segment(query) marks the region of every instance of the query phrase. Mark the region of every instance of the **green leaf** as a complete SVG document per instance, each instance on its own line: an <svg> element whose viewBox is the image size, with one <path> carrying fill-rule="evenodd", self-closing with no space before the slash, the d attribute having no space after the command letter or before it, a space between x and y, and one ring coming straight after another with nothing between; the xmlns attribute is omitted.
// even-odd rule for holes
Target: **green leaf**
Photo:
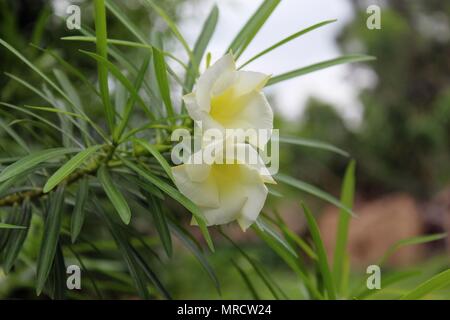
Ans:
<svg viewBox="0 0 450 320"><path fill-rule="evenodd" d="M294 258L298 258L298 256L296 252L293 247L280 236L272 227L267 224L261 218L257 220L257 225L259 229L260 229L267 234L270 235L271 239L272 239L277 242L289 252Z"/></svg>
<svg viewBox="0 0 450 320"><path fill-rule="evenodd" d="M94 0L95 10L95 25L97 41L97 54L106 60L108 59L107 32L106 12L104 0ZM100 87L100 92L102 96L102 100L105 111L106 116L111 132L114 130L115 114L114 106L111 103L109 95L108 74L108 69L106 65L103 61L98 61L98 76Z"/></svg>
<svg viewBox="0 0 450 320"><path fill-rule="evenodd" d="M110 233L118 247L126 264L140 297L144 299L149 299L149 295L147 287L147 282L144 275L140 269L137 261L135 255L135 253L122 229L117 226L108 214L103 209L99 204L98 199L94 199L93 203L96 209L96 211L100 213L107 223Z"/></svg>
<svg viewBox="0 0 450 320"><path fill-rule="evenodd" d="M105 166L101 166L98 172L98 178L103 187L104 190L109 199L122 220L125 224L129 224L131 220L131 211L129 206L125 198L122 194L116 187L113 182Z"/></svg>
<svg viewBox="0 0 450 320"><path fill-rule="evenodd" d="M175 181L172 172L170 164L167 161L164 157L154 146L147 142L141 139L133 139L132 141L140 145L150 153L158 162L164 170L168 176L173 182Z"/></svg>
<svg viewBox="0 0 450 320"><path fill-rule="evenodd" d="M450 285L450 269L448 269L434 276L400 298L402 300L416 300L421 298L431 292L442 288Z"/></svg>
<svg viewBox="0 0 450 320"><path fill-rule="evenodd" d="M265 55L279 47L301 36L321 27L326 25L338 21L335 19L333 20L327 20L316 24L291 35L285 38L273 45L254 56L242 65L239 69L243 68L244 67L259 58Z"/></svg>
<svg viewBox="0 0 450 320"><path fill-rule="evenodd" d="M327 150L343 156L347 157L349 156L348 152L345 151L330 144L324 142L308 139L299 138L295 137L279 137L278 140L281 143L300 146L309 147L318 149ZM271 139L275 139L277 138L273 138Z"/></svg>
<svg viewBox="0 0 450 320"><path fill-rule="evenodd" d="M253 299L256 300L261 300L261 299L258 294L257 291L254 286L250 279L243 269L233 260L232 261L233 266L237 269L237 270L240 275L244 281L251 294Z"/></svg>
<svg viewBox="0 0 450 320"><path fill-rule="evenodd" d="M447 233L441 233L439 234L434 234L403 239L397 242L390 246L381 259L381 260L378 265L383 265L395 252L404 247L407 246L422 244L431 242L443 239L447 237Z"/></svg>
<svg viewBox="0 0 450 320"><path fill-rule="evenodd" d="M42 163L62 156L69 153L73 153L78 151L78 149L68 148L57 148L53 149L50 149L33 153L21 159L7 167L1 172L0 177L0 182L3 182L28 170L37 166Z"/></svg>
<svg viewBox="0 0 450 320"><path fill-rule="evenodd" d="M150 210L154 219L155 225L159 235L164 248L168 256L171 257L172 255L172 241L171 236L165 214L161 205L160 201L150 194L147 194L147 198L150 205Z"/></svg>
<svg viewBox="0 0 450 320"><path fill-rule="evenodd" d="M45 221L42 241L41 243L39 255L37 263L37 274L36 291L39 296L43 289L52 267L58 244L62 220L64 199L64 186L62 185L58 187L55 193L50 196L49 203L50 201L49 207Z"/></svg>
<svg viewBox="0 0 450 320"><path fill-rule="evenodd" d="M61 182L66 178L84 163L87 158L88 158L102 147L101 145L96 145L98 146L93 146L80 152L68 161L49 178L43 189L44 193L47 193L53 189Z"/></svg>
<svg viewBox="0 0 450 320"><path fill-rule="evenodd" d="M183 195L176 189L162 180L143 169L129 161L123 158L121 158L124 164L140 176L156 186L165 193L178 202L192 213L210 249L214 252L214 246L211 238L208 231L204 218L196 205L191 201Z"/></svg>
<svg viewBox="0 0 450 320"><path fill-rule="evenodd" d="M54 58L65 70L76 77L88 87L93 93L101 98L101 96L94 85L87 79L85 75L81 72L74 66L66 61L59 55L53 51L51 50L42 48L33 44L30 45L32 46L39 50L48 54Z"/></svg>
<svg viewBox="0 0 450 320"><path fill-rule="evenodd" d="M29 67L35 72L47 83L54 89L66 100L75 108L87 118L86 114L82 112L64 91L54 82L39 69L36 65L31 62L20 53L14 48L2 39L0 37L0 44L7 48L11 52L15 55L21 60ZM103 132L96 124L91 121L89 122L93 127L102 137L106 141L108 141L107 137L105 136ZM12 106L9 104L2 103L3 105L7 105Z"/></svg>
<svg viewBox="0 0 450 320"><path fill-rule="evenodd" d="M167 24L175 36L180 42L184 48L191 59L192 61L194 60L192 52L187 43L187 42L182 35L175 23L168 15L163 9L158 6L151 0L144 0L144 4L146 4L150 6Z"/></svg>
<svg viewBox="0 0 450 320"><path fill-rule="evenodd" d="M316 251L318 258L318 263L328 295L328 298L332 300L336 299L335 287L332 275L330 271L327 256L318 225L315 219L309 210L306 206L302 204L303 209L311 234L313 240L315 245Z"/></svg>
<svg viewBox="0 0 450 320"><path fill-rule="evenodd" d="M73 136L63 130L59 127L54 124L50 121L49 121L45 118L40 116L35 113L29 111L14 105L0 102L0 105L22 112L33 117L37 119L46 126L44 128L48 126L63 134L64 134L76 144L80 146L81 149L83 146L80 142L76 140Z"/></svg>
<svg viewBox="0 0 450 320"><path fill-rule="evenodd" d="M51 107L33 106L29 105L25 105L25 107L30 109L55 113L66 115L71 117L80 118L86 120L86 118L82 115L75 113Z"/></svg>
<svg viewBox="0 0 450 320"><path fill-rule="evenodd" d="M305 285L311 294L317 299L323 299L323 295L319 292L313 283L307 275L305 268L299 264L298 255L293 255L291 251L286 248L286 246L281 243L277 240L273 238L272 234L267 232L257 224L256 224L251 227L257 233L258 237L265 241L269 246L281 259L285 261L288 266L297 274L300 279Z"/></svg>
<svg viewBox="0 0 450 320"><path fill-rule="evenodd" d="M247 22L232 42L228 48L227 53L231 51L234 55L237 60L248 46L275 9L281 2L281 0L265 0L259 8L255 12L253 15Z"/></svg>
<svg viewBox="0 0 450 320"><path fill-rule="evenodd" d="M15 225L8 224L4 223L0 223L0 229L25 229L26 227Z"/></svg>
<svg viewBox="0 0 450 320"><path fill-rule="evenodd" d="M162 294L165 298L171 300L171 296L162 283L158 278L154 271L152 270L135 248L131 247L133 253L136 261L141 268L143 272L147 277Z"/></svg>
<svg viewBox="0 0 450 320"><path fill-rule="evenodd" d="M381 278L381 290L375 290L367 288L366 280L364 278L364 283L361 287L358 294L354 296L359 300L366 299L370 296L379 292L383 292L384 289L394 284L413 277L418 276L422 273L419 271L400 271L391 273Z"/></svg>
<svg viewBox="0 0 450 320"><path fill-rule="evenodd" d="M266 86L270 86L277 83L284 81L313 72L317 71L334 66L349 63L369 61L375 60L376 58L371 56L361 55L347 55L318 63L289 72L273 77L269 80Z"/></svg>
<svg viewBox="0 0 450 320"><path fill-rule="evenodd" d="M298 235L295 232L291 231L284 221L282 220L281 216L277 214L277 221L275 222L271 221L279 227L283 234L286 239L295 244L310 258L314 260L317 260L317 256L314 252L312 248Z"/></svg>
<svg viewBox="0 0 450 320"><path fill-rule="evenodd" d="M0 253L3 252L4 247L7 245L9 236L14 230L15 229L23 229L23 226L20 226L20 218L21 216L19 212L19 207L18 205L14 205L11 210L6 217L5 223L3 224L6 228L0 228Z"/></svg>
<svg viewBox="0 0 450 320"><path fill-rule="evenodd" d="M0 119L0 127L4 129L17 143L19 145L28 153L30 152L30 150L28 146L24 140L8 125L6 124Z"/></svg>
<svg viewBox="0 0 450 320"><path fill-rule="evenodd" d="M219 281L213 269L202 251L200 247L194 238L188 234L188 232L184 230L182 226L177 225L174 221L169 221L169 225L171 229L176 236L184 245L187 249L191 251L194 256L201 265L208 275L214 284L215 288L219 293L219 295L221 290Z"/></svg>
<svg viewBox="0 0 450 320"><path fill-rule="evenodd" d="M75 243L79 235L83 225L86 213L85 208L86 201L88 196L89 188L89 182L88 177L84 177L80 182L76 198L74 209L72 214L71 223L71 237L72 243Z"/></svg>
<svg viewBox="0 0 450 320"><path fill-rule="evenodd" d="M114 2L110 0L106 0L106 5L107 7L120 21L136 38L142 42L142 43L147 44L147 40L146 37L140 29L136 26L133 23L128 16L123 13L123 9L119 8Z"/></svg>
<svg viewBox="0 0 450 320"><path fill-rule="evenodd" d="M35 65L26 58L18 51L4 40L0 38L0 44L7 48L9 51L15 55L23 62L40 76L46 82L57 91L64 97L69 100L68 96L64 93L59 86L58 86Z"/></svg>
<svg viewBox="0 0 450 320"><path fill-rule="evenodd" d="M115 140L118 141L122 136L124 130L128 123L135 103L137 99L137 95L131 95L128 100L125 107L124 114L122 120L117 129L115 133ZM145 74L148 68L150 60L150 55L147 55L137 76L135 84L136 92L138 92L142 85L143 81L145 77Z"/></svg>
<svg viewBox="0 0 450 320"><path fill-rule="evenodd" d="M91 52L81 50L79 51L83 53L96 60L104 63L107 68L121 83L130 93L130 94L139 104L143 110L150 119L154 119L154 115L148 110L146 104L140 96L136 88L123 74L114 64L100 56Z"/></svg>
<svg viewBox="0 0 450 320"><path fill-rule="evenodd" d="M287 300L287 296L276 286L276 281L273 280L270 275L268 275L262 267L260 263L251 258L248 254L227 235L223 232L220 232L239 252L248 262L252 267L258 276L265 285L269 290L275 299L279 300L281 298L278 292L279 290L284 297Z"/></svg>
<svg viewBox="0 0 450 320"><path fill-rule="evenodd" d="M341 293L343 288L347 287L348 280L345 276L344 267L344 260L347 254L347 244L349 224L351 216L345 211L341 209L339 213L339 219L334 253L333 272L334 278L336 282L336 289ZM345 176L342 184L341 199L341 203L347 207L352 208L354 199L355 181L355 161L352 159L346 170Z"/></svg>
<svg viewBox="0 0 450 320"><path fill-rule="evenodd" d="M62 249L60 243L58 243L52 267L49 274L45 288L46 291L51 298L52 299L61 300L65 299L65 292L67 288L66 279L67 275L66 274L66 268Z"/></svg>
<svg viewBox="0 0 450 320"><path fill-rule="evenodd" d="M153 58L156 77L161 96L166 107L168 117L173 117L174 115L173 107L170 95L170 88L167 76L167 70L166 63L164 59L164 56L160 50L154 47L153 52Z"/></svg>
<svg viewBox="0 0 450 320"><path fill-rule="evenodd" d="M8 241L6 247L4 251L5 254L4 259L3 266L5 273L9 273L14 265L16 260L19 255L20 251L21 251L29 230L31 219L31 203L27 200L23 202L20 214L20 221L21 229L25 230L14 230L9 232Z"/></svg>
<svg viewBox="0 0 450 320"><path fill-rule="evenodd" d="M298 180L294 178L280 173L275 176L275 180L286 184L305 192L315 196L328 202L343 210L351 215L355 215L352 210L343 204L338 200L334 197L314 186L302 181Z"/></svg>
<svg viewBox="0 0 450 320"><path fill-rule="evenodd" d="M218 5L214 5L207 19L204 24L201 32L195 44L194 49L193 55L195 60L195 64L191 61L189 64L184 86L185 88L184 93L189 93L192 89L199 71L198 68L201 62L207 47L213 35L217 25L219 14L219 10L217 6Z"/></svg>

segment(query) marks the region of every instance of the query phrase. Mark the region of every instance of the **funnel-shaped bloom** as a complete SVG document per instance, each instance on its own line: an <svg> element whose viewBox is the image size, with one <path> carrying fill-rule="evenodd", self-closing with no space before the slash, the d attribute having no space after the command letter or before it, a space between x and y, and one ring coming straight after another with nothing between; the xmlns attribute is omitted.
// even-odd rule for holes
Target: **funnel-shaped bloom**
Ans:
<svg viewBox="0 0 450 320"><path fill-rule="evenodd" d="M264 183L275 183L255 149L248 144L237 144L232 146L235 152L231 155L223 148L211 145L200 151L202 153L208 152L213 148L217 148L211 162L193 163L203 156L195 153L187 163L171 168L177 188L197 205L202 212L208 225L216 225L225 224L237 220L242 229L246 230L256 220L264 205L268 191Z"/></svg>
<svg viewBox="0 0 450 320"><path fill-rule="evenodd" d="M204 130L213 129L241 129L245 130L249 129L256 130L263 129L269 132L273 127L273 112L262 90L270 76L261 73L236 70L235 62L231 54L227 54L204 72L198 79L195 91L185 96L184 99L189 115L196 121L200 121ZM258 146L264 146L270 138L270 134L266 134L265 138L258 140Z"/></svg>

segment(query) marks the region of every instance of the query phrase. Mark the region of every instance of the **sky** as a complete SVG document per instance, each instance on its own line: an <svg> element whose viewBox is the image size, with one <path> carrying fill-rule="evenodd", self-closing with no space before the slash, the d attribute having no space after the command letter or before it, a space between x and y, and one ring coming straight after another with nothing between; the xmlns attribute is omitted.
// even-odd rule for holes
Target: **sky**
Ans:
<svg viewBox="0 0 450 320"><path fill-rule="evenodd" d="M332 19L339 19L334 23L323 27L301 37L248 65L245 70L257 71L275 75L318 62L336 57L341 54L335 42L335 38L341 29L353 16L352 8L348 0L283 0L255 38L241 58L243 62L285 37L305 28L322 21ZM349 66L337 66L278 84L266 89L268 94L273 95L275 99L274 108L283 115L289 118L299 117L304 109L305 103L309 97L313 96L332 103L344 117L349 124L357 124L361 117L362 108L357 97L359 89L357 81L352 76ZM263 1L259 0L221 0L217 1L209 0L203 0L198 6L184 5L182 14L185 18L180 23L180 28L188 42L193 45L214 3L218 4L220 15L216 31L208 49L212 54L213 61L220 58L236 34Z"/></svg>

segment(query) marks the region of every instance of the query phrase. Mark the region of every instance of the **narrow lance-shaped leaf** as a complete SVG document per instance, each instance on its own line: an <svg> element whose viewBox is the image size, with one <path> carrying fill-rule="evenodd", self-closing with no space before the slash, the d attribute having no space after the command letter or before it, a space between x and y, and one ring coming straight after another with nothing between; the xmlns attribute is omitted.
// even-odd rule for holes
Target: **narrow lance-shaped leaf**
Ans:
<svg viewBox="0 0 450 320"><path fill-rule="evenodd" d="M337 147L327 143L310 139L307 139L295 137L279 137L278 140L281 143L300 146L309 147L318 149L327 150L343 156L347 157L349 156L348 152L345 151ZM272 141L273 140L278 138L272 137Z"/></svg>
<svg viewBox="0 0 450 320"><path fill-rule="evenodd" d="M164 61L164 56L160 50L154 47L153 52L153 58L155 71L159 89L161 94L162 99L166 107L168 117L173 117L174 113L171 99L170 94L170 89L167 74L167 69L165 59Z"/></svg>
<svg viewBox="0 0 450 320"><path fill-rule="evenodd" d="M237 250L248 262L252 267L261 280L269 290L275 299L279 300L281 298L278 291L282 294L285 299L287 299L287 296L277 287L276 286L276 282L272 279L270 275L267 274L258 261L256 261L253 259L237 244L227 235L222 231L221 232L222 236L224 236Z"/></svg>
<svg viewBox="0 0 450 320"><path fill-rule="evenodd" d="M255 300L259 300L261 299L258 294L250 278L249 277L241 267L233 260L232 261L233 266L237 269L238 273L240 274L251 294L253 299Z"/></svg>
<svg viewBox="0 0 450 320"><path fill-rule="evenodd" d="M76 109L86 117L86 114L80 109L78 107L64 91L54 82L39 69L36 65L31 62L20 53L14 48L6 42L0 38L0 44L4 46L21 60L34 71L47 83L54 89L67 101ZM106 141L108 141L107 137L105 136L103 132L96 124L91 121L89 122L93 127L102 137Z"/></svg>
<svg viewBox="0 0 450 320"><path fill-rule="evenodd" d="M296 179L292 177L282 174L277 174L274 179L286 184L305 192L315 196L328 202L343 210L349 214L354 215L353 211L349 208L341 203L339 200L327 193L314 186L302 181Z"/></svg>
<svg viewBox="0 0 450 320"><path fill-rule="evenodd" d="M4 223L0 223L0 229L25 229L25 227L17 225L8 224Z"/></svg>
<svg viewBox="0 0 450 320"><path fill-rule="evenodd" d="M432 292L450 285L450 269L448 269L434 276L400 298L402 300L414 300L419 299Z"/></svg>
<svg viewBox="0 0 450 320"><path fill-rule="evenodd" d="M380 259L379 265L383 265L396 251L406 246L416 245L423 244L444 239L447 237L447 233L442 233L438 234L434 234L403 239L395 243L391 246L388 249L385 253L381 260Z"/></svg>
<svg viewBox="0 0 450 320"><path fill-rule="evenodd" d="M0 119L0 127L12 137L17 143L19 145L28 153L30 152L30 150L28 146L24 140L8 125L6 124Z"/></svg>
<svg viewBox="0 0 450 320"><path fill-rule="evenodd" d="M103 187L104 190L109 199L122 220L125 224L129 224L131 217L131 211L129 206L125 198L122 194L117 188L114 184L110 176L106 167L102 165L98 171L98 178Z"/></svg>
<svg viewBox="0 0 450 320"><path fill-rule="evenodd" d="M71 237L72 243L75 243L82 228L84 221L86 212L85 207L86 202L89 190L89 181L87 177L84 177L80 182L76 198L75 205L72 215L71 222Z"/></svg>
<svg viewBox="0 0 450 320"><path fill-rule="evenodd" d="M272 234L265 232L264 228L260 227L258 224L253 224L252 228L260 238L266 242L269 246L280 258L284 260L289 267L294 271L305 285L310 293L317 299L323 299L323 295L319 292L314 284L311 280L306 273L305 269L299 263L298 256L292 254L292 252L287 249L285 245L273 238Z"/></svg>
<svg viewBox="0 0 450 320"><path fill-rule="evenodd" d="M42 292L46 281L48 277L53 264L54 259L58 243L62 220L64 197L64 185L60 185L54 194L50 196L50 202L48 211L45 219L43 235L37 265L37 276L36 291L38 295Z"/></svg>
<svg viewBox="0 0 450 320"><path fill-rule="evenodd" d="M117 17L120 22L140 41L145 44L147 44L147 40L146 37L142 31L135 25L133 23L128 16L124 14L122 9L117 6L114 2L114 0L106 0L105 4L110 12Z"/></svg>
<svg viewBox="0 0 450 320"><path fill-rule="evenodd" d="M134 142L140 145L150 153L158 162L172 181L174 181L174 180L170 165L164 157L154 146L147 142L141 139L133 139Z"/></svg>
<svg viewBox="0 0 450 320"><path fill-rule="evenodd" d="M281 2L281 0L265 0L259 8L255 12L238 34L232 42L227 51L227 53L231 51L235 54L236 59L239 58L251 42L261 28L265 23L275 9Z"/></svg>
<svg viewBox="0 0 450 320"><path fill-rule="evenodd" d="M53 299L57 300L61 300L65 299L65 293L67 288L66 279L66 268L63 254L60 242L58 243L52 267L49 274L45 288L45 290L49 295Z"/></svg>
<svg viewBox="0 0 450 320"><path fill-rule="evenodd" d="M149 5L167 24L175 36L180 42L186 51L192 61L194 60L192 51L191 50L187 42L182 35L175 23L163 9L156 5L154 1L150 0L143 0L145 4Z"/></svg>
<svg viewBox="0 0 450 320"><path fill-rule="evenodd" d="M349 55L325 61L308 66L273 77L269 80L266 86L270 86L277 83L284 81L313 72L317 71L334 66L342 64L359 62L370 61L375 60L375 57L363 55Z"/></svg>
<svg viewBox="0 0 450 320"><path fill-rule="evenodd" d="M3 252L4 247L6 246L8 242L8 238L12 231L16 229L23 229L24 227L20 225L20 220L19 207L17 204L13 206L11 210L6 217L5 221L1 224L5 227L1 228L0 226L0 253Z"/></svg>
<svg viewBox="0 0 450 320"><path fill-rule="evenodd" d="M239 69L243 68L244 67L252 62L265 55L279 47L301 36L319 28L326 25L338 21L335 19L333 20L328 20L321 22L302 30L295 33L285 38L273 45L254 56L242 65Z"/></svg>
<svg viewBox="0 0 450 320"><path fill-rule="evenodd" d="M338 292L342 292L342 288L347 286L348 279L345 278L344 267L345 258L348 253L347 250L348 229L351 216L347 212L340 208L338 226L336 238L336 243L334 252L333 273L336 284L336 288ZM354 199L355 181L355 162L353 159L348 166L345 175L342 186L341 197L341 203L347 207L352 208Z"/></svg>
<svg viewBox="0 0 450 320"><path fill-rule="evenodd" d="M210 249L214 252L214 246L206 225L204 218L199 210L192 201L191 201L183 195L176 189L162 180L146 171L135 164L123 158L121 158L124 164L140 176L156 186L162 191L177 201L192 213Z"/></svg>
<svg viewBox="0 0 450 320"><path fill-rule="evenodd" d="M171 235L169 229L167 220L160 201L155 196L148 194L147 198L149 202L151 212L153 216L156 228L158 232L162 243L166 252L169 257L172 255L172 242Z"/></svg>
<svg viewBox="0 0 450 320"><path fill-rule="evenodd" d="M303 205L303 209L311 234L313 240L315 245L316 251L318 258L318 262L319 266L328 295L328 298L333 300L336 298L335 289L334 283L332 275L330 271L327 257L325 249L320 232L319 228L315 219L307 207Z"/></svg>
<svg viewBox="0 0 450 320"><path fill-rule="evenodd" d="M195 59L196 63L190 62L186 76L185 83L184 87L185 87L184 93L187 93L191 91L194 85L195 79L198 74L198 68L208 45L216 28L219 14L219 10L217 6L218 5L214 5L208 17L203 26L201 33L196 42L194 49L193 55Z"/></svg>
<svg viewBox="0 0 450 320"><path fill-rule="evenodd" d="M130 94L139 104L143 110L150 119L154 119L154 115L148 110L146 104L140 96L136 88L131 81L129 81L125 75L120 71L118 67L106 59L98 55L87 51L81 50L79 51L83 53L96 60L96 61L100 61L104 63L107 68L115 78L117 78L124 87L128 90Z"/></svg>
<svg viewBox="0 0 450 320"><path fill-rule="evenodd" d="M51 149L35 152L27 156L22 158L16 162L7 167L1 172L0 177L0 182L3 182L28 170L32 168L37 166L42 163L59 157L69 153L73 153L78 151L78 149L70 148L54 148L56 149Z"/></svg>
<svg viewBox="0 0 450 320"><path fill-rule="evenodd" d="M107 28L105 6L104 0L94 0L95 10L95 25L97 41L97 54L107 60L108 55L107 36ZM108 69L103 61L98 61L98 79L99 77L100 90L107 120L109 126L111 131L115 130L114 129L115 113L114 107L111 103L109 95L108 74Z"/></svg>
<svg viewBox="0 0 450 320"><path fill-rule="evenodd" d="M137 95L131 95L128 100L126 104L122 120L116 130L115 135L115 141L120 140L124 130L128 123L135 103L137 99ZM136 91L139 91L143 83L145 76L146 71L147 71L150 60L150 55L147 55L144 61L136 79L135 85Z"/></svg>
<svg viewBox="0 0 450 320"><path fill-rule="evenodd" d="M405 280L410 278L419 276L421 273L421 271L413 270L409 270L405 271L401 271L389 273L388 275L381 277L381 290L375 290L367 288L366 278L364 278L363 285L359 289L356 294L351 295L351 297L355 297L359 300L366 299L370 296L376 294L380 292L382 293L384 289L394 284Z"/></svg>
<svg viewBox="0 0 450 320"><path fill-rule="evenodd" d="M22 248L26 238L28 234L29 229L31 220L31 205L29 200L25 200L22 205L20 216L20 224L23 230L14 230L10 232L5 250L4 264L3 264L5 272L8 274L14 265L17 258Z"/></svg>
<svg viewBox="0 0 450 320"><path fill-rule="evenodd" d="M149 293L147 287L147 282L143 274L138 265L138 263L135 258L134 253L129 242L128 242L124 233L114 222L110 216L103 209L99 204L99 200L95 198L92 202L97 211L105 220L108 226L110 233L117 245L122 254L122 256L126 264L140 297L144 299L149 299Z"/></svg>
<svg viewBox="0 0 450 320"><path fill-rule="evenodd" d="M191 236L182 226L176 224L179 222L169 221L169 225L172 231L186 248L192 252L192 253L207 273L209 277L213 282L216 289L220 294L221 290L219 281L212 267L203 253L200 246L196 240L196 239Z"/></svg>
<svg viewBox="0 0 450 320"><path fill-rule="evenodd" d="M84 163L87 158L88 158L102 147L101 145L96 145L98 146L93 146L80 152L66 163L51 176L48 180L43 189L44 193L47 193L53 189L61 182L66 178Z"/></svg>

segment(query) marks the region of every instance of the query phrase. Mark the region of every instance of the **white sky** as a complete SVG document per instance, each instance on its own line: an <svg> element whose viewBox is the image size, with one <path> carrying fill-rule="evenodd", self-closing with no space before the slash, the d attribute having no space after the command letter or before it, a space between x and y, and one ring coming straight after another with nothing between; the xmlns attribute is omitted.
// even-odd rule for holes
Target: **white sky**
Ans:
<svg viewBox="0 0 450 320"><path fill-rule="evenodd" d="M248 65L246 69L275 75L314 63L340 56L339 50L334 40L343 25L352 19L353 13L348 0L283 0L239 61L244 62L249 58L285 37L302 29L322 21L332 19L339 19L336 23L328 25L305 35ZM356 124L360 118L361 112L361 107L357 97L358 88L355 80L349 75L349 66L337 66L278 84L266 89L268 93L275 95L275 108L287 117L292 118L301 114L308 97L315 96L325 101L332 102L343 115L348 122ZM186 4L182 16L187 17L180 24L180 29L190 44L194 44L202 26L214 3L217 2L220 12L219 22L216 31L208 49L213 54L213 61L217 60L224 52L236 34L261 3L261 0L204 0L202 5L191 6Z"/></svg>

